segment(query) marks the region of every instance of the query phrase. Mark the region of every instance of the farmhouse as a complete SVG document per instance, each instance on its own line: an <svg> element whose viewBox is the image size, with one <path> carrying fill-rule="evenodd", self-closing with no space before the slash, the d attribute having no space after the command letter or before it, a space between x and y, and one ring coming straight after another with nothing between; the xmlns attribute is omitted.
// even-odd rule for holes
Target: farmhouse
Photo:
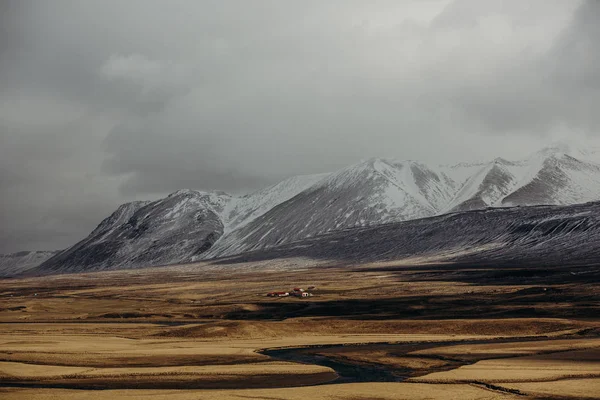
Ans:
<svg viewBox="0 0 600 400"><path fill-rule="evenodd" d="M292 291L287 292L279 291L275 291L267 293L267 297L285 297L290 296L303 298L312 297L312 293L311 293L307 291L302 288L297 287L290 290Z"/></svg>
<svg viewBox="0 0 600 400"><path fill-rule="evenodd" d="M290 294L291 296L304 298L313 296L312 295L312 294L308 292L301 288L294 288Z"/></svg>
<svg viewBox="0 0 600 400"><path fill-rule="evenodd" d="M289 292L271 292L266 295L269 297L285 297L290 295Z"/></svg>

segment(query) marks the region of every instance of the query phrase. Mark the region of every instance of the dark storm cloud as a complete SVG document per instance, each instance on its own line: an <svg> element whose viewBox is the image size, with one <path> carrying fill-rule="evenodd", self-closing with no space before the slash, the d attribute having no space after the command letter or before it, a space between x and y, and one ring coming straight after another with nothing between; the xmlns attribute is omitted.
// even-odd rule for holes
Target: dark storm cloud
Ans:
<svg viewBox="0 0 600 400"><path fill-rule="evenodd" d="M600 100L600 43L598 39L600 35L600 2L589 0L582 5L577 11L573 21L557 41L549 55L544 61L549 68L549 75L559 106L555 109L557 118L561 118L576 127L596 135L600 135L600 117L597 106Z"/></svg>
<svg viewBox="0 0 600 400"><path fill-rule="evenodd" d="M67 246L87 232L123 200L153 198L181 188L218 189L237 193L262 187L290 175L329 171L371 156L408 158L440 163L472 158L521 157L555 138L596 138L600 127L600 114L595 110L600 91L599 2L480 0L375 1L341 0L317 1L171 1L51 1L5 1L0 3L0 184L2 195L0 251Z"/></svg>
<svg viewBox="0 0 600 400"><path fill-rule="evenodd" d="M215 190L230 190L234 187L242 191L267 185L270 180L246 173L242 168L238 169L226 165L219 159L222 152L214 147L215 139L206 134L200 144L196 137L198 131L182 132L173 137L163 134L173 128L160 121L150 118L140 124L118 125L108 137L105 143L107 151L110 155L105 161L103 170L110 174L127 176L120 187L125 194L146 193L164 193L179 188L197 187L199 181L203 186Z"/></svg>

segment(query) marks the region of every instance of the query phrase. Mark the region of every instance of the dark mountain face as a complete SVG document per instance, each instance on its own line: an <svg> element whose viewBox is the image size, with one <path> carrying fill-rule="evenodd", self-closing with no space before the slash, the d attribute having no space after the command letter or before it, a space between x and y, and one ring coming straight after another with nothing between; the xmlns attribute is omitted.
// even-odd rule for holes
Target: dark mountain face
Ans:
<svg viewBox="0 0 600 400"><path fill-rule="evenodd" d="M73 272L141 267L151 265L159 265L191 261L193 257L198 255L210 248L223 232L223 225L215 209L219 210L223 206L218 195L189 191L182 191L160 200L149 203L130 203L119 208L115 213L105 220L87 238L70 248L41 264L36 270L43 273L54 272Z"/></svg>
<svg viewBox="0 0 600 400"><path fill-rule="evenodd" d="M223 262L254 261L280 258L301 257L328 261L345 265L384 261L406 261L426 264L446 262L486 265L534 265L539 266L600 265L600 203L589 203L585 205L521 207L506 209L490 209L458 213L367 228L350 229L275 247L270 249L246 253L223 260Z"/></svg>

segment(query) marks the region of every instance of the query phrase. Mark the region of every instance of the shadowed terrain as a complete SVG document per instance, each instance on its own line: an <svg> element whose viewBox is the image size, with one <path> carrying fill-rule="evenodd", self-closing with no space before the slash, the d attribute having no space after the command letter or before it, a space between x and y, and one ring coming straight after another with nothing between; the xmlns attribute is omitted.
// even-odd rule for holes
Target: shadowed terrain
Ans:
<svg viewBox="0 0 600 400"><path fill-rule="evenodd" d="M298 257L323 260L352 265L377 262L392 262L402 260L399 264L424 264L431 265L451 263L450 269L456 269L457 264L466 268L488 268L498 274L514 275L511 269L528 267L545 271L550 267L582 267L568 272L588 274L585 279L597 277L600 264L597 246L600 241L600 203L561 207L549 206L486 209L365 228L349 229L264 250L251 252L223 259L224 264L252 261ZM545 274L541 271L531 274Z"/></svg>

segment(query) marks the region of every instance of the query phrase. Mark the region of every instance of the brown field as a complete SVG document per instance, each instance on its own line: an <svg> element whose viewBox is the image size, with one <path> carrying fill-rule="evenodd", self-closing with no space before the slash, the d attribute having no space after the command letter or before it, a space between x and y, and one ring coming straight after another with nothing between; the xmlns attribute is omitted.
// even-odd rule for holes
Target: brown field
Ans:
<svg viewBox="0 0 600 400"><path fill-rule="evenodd" d="M0 280L0 398L5 399L299 399L451 399L600 398L600 291L594 282L543 279L527 271L520 279L494 278L498 271L481 271L468 267L379 265L306 268L307 260L269 261L266 270L258 271L258 265L196 265L128 271ZM316 285L313 298L266 298L266 292Z"/></svg>

